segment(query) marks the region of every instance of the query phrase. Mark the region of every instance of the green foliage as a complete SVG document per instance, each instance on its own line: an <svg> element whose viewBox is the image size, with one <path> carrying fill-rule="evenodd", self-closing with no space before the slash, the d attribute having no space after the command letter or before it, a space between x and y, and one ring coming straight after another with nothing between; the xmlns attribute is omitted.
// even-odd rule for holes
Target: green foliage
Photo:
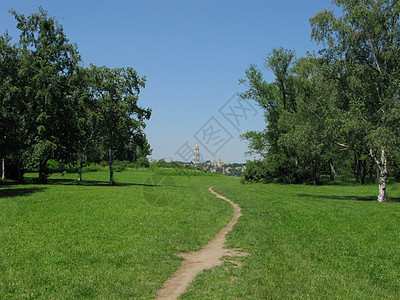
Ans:
<svg viewBox="0 0 400 300"><path fill-rule="evenodd" d="M46 162L51 158L60 159L68 159L72 152L71 146L76 130L74 119L75 100L73 96L74 84L80 58L76 46L68 41L61 25L56 22L54 18L48 16L46 11L40 8L39 13L33 14L27 17L14 11L12 13L18 23L17 27L21 32L19 42L17 46L20 62L17 77L19 82L17 88L22 89L23 97L17 101L23 101L23 111L21 111L25 121L22 125L22 132L27 132L25 137L30 151L26 152L32 157L33 162L37 162L40 172L40 180L45 183L47 176Z"/></svg>
<svg viewBox="0 0 400 300"><path fill-rule="evenodd" d="M201 167L197 167L191 164L177 161L172 161L168 162L164 160L166 159L160 159L159 161L155 160L151 162L151 167L158 168L163 168L178 169L176 170L183 169L188 170L193 169L202 170L202 168Z"/></svg>
<svg viewBox="0 0 400 300"><path fill-rule="evenodd" d="M256 160L252 161L247 161L246 168L242 176L242 182L260 182L264 183L271 182L273 179L271 175L268 171L268 166L264 165L265 160Z"/></svg>
<svg viewBox="0 0 400 300"><path fill-rule="evenodd" d="M99 67L92 65L89 72L90 76L91 97L97 102L98 113L99 131L98 135L101 140L105 150L105 155L110 167L110 185L114 185L113 174L113 161L124 154L134 140L135 134L140 133L142 143L149 153L150 151L149 146L142 132L145 126L144 120L150 119L151 109L142 109L138 104L140 90L145 87L145 77L139 77L136 71L132 67L124 68L117 68L111 69L105 66Z"/></svg>
<svg viewBox="0 0 400 300"><path fill-rule="evenodd" d="M184 168L180 167L176 168L170 167L161 167L155 166L152 164L150 168L151 171L155 173L167 176L217 176L216 174L212 173L206 173L202 170L199 170L191 168Z"/></svg>
<svg viewBox="0 0 400 300"><path fill-rule="evenodd" d="M145 77L139 77L134 68L110 68L93 66L86 68L80 66L81 59L75 44L69 42L61 25L40 6L39 11L28 16L11 11L15 18L20 35L17 43L11 44L11 37L6 33L0 36L0 125L0 156L18 169L18 179L22 181L22 170L26 168L39 170L39 180L45 184L51 171L60 171L54 161L77 165L80 180L85 162L99 162L105 159L109 162L111 176L113 160L128 160L132 162L143 156L151 154L151 148L143 131L145 125L144 120L150 119L151 109L142 109L138 104L140 90L145 87ZM117 170L124 170L124 166L118 165Z"/></svg>
<svg viewBox="0 0 400 300"><path fill-rule="evenodd" d="M126 168L130 166L130 162L126 161L115 161L113 165L114 170L117 172L121 172L125 170Z"/></svg>
<svg viewBox="0 0 400 300"><path fill-rule="evenodd" d="M148 168L150 167L150 163L147 157L141 156L143 157L139 157L135 163L136 167L139 168Z"/></svg>
<svg viewBox="0 0 400 300"><path fill-rule="evenodd" d="M356 154L359 161L356 165L364 164L365 160L362 156L370 156L376 163L376 167L379 172L379 201L386 201L386 184L388 155L399 148L400 121L399 114L400 108L398 98L400 71L398 67L400 60L400 24L399 19L400 7L396 1L388 0L368 1L346 1L338 0L334 2L343 9L341 17L336 17L332 11L326 10L319 13L310 20L312 28L312 38L319 43L324 43L325 48L320 52L323 63L322 74L327 81L331 81L331 87L338 95L336 107L345 109L340 122L338 142ZM360 139L353 139L356 134Z"/></svg>
<svg viewBox="0 0 400 300"><path fill-rule="evenodd" d="M318 56L309 54L305 57L296 60L294 51L276 47L266 58L265 63L266 68L274 73L276 79L270 83L265 82L261 71L252 64L246 72L246 78L238 81L249 89L241 94L242 99L253 99L265 112L266 128L261 131L249 131L241 137L249 141L250 153L260 155L266 160L264 172L257 171L255 177L264 173L266 182L270 182L272 177L279 182L304 182L318 184L322 175L330 174L331 179L338 174L350 174L355 177L356 181L364 184L368 175L371 179L376 168L379 172L378 180L380 189L378 200L385 201L386 180L388 172L387 163L396 163L392 158L399 149L400 126L398 92L400 84L400 52L399 23L400 8L395 1L378 0L380 1L333 1L342 8L342 16L336 17L333 11L327 10L320 12L310 19L313 39L324 46Z"/></svg>
<svg viewBox="0 0 400 300"><path fill-rule="evenodd" d="M49 160L47 163L47 168L49 171L49 173L61 173L69 169L69 166L64 164L64 163L54 160Z"/></svg>
<svg viewBox="0 0 400 300"><path fill-rule="evenodd" d="M105 162L101 164L95 163L89 163L87 166L83 167L83 171L86 172L93 172L106 171L108 168L106 162Z"/></svg>
<svg viewBox="0 0 400 300"><path fill-rule="evenodd" d="M169 163L164 160L166 159L161 159L157 161L152 161L151 165L158 168L167 168L169 165Z"/></svg>
<svg viewBox="0 0 400 300"><path fill-rule="evenodd" d="M329 94L328 90L318 78L319 64L318 60L312 56L295 60L294 51L279 48L272 51L266 58L266 67L274 72L276 79L273 83L266 83L262 78L261 73L252 66L246 72L247 79L240 82L245 83L251 88L246 92L242 93L241 97L254 99L264 110L267 127L261 132L250 131L240 137L249 141L250 153L261 155L264 159L262 163L248 164L249 169L244 176L244 181L296 183L304 182L318 184L320 175L327 169L328 161L332 160L332 146L328 134L325 121L330 114L329 107L321 98Z"/></svg>

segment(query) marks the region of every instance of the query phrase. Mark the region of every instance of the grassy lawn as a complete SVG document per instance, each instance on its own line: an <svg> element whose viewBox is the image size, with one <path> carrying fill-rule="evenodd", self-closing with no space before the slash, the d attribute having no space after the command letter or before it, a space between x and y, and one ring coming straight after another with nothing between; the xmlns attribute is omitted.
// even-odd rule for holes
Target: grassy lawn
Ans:
<svg viewBox="0 0 400 300"><path fill-rule="evenodd" d="M84 173L84 183L78 185L75 179L77 174L53 175L48 185L0 185L0 299L85 299L89 298L126 299L152 299L162 284L179 266L181 259L173 254L201 249L231 218L232 208L225 202L217 199L206 190L212 180L218 179L221 184L232 183L232 178L201 176L168 176L139 170L116 173L117 186L107 186L108 172Z"/></svg>
<svg viewBox="0 0 400 300"><path fill-rule="evenodd" d="M400 299L400 203L393 202L380 204L376 202L377 187L373 185L363 186L337 186L275 185L249 184L243 185L236 184L231 186L218 186L214 188L217 192L225 195L240 205L244 215L228 237L228 247L239 248L249 252L250 256L240 259L246 262L241 269L228 264L207 271L199 275L182 298L187 299L294 299L325 299L329 298L350 299ZM400 194L400 185L392 184L389 188L389 196L398 198Z"/></svg>
<svg viewBox="0 0 400 300"><path fill-rule="evenodd" d="M52 175L49 185L25 185L0 184L0 299L86 299L90 298L111 299L152 299L161 285L179 266L181 259L173 254L201 249L232 217L232 209L226 202L215 198L206 188L213 186L215 191L228 197L241 206L243 215L228 236L227 248L240 248L251 255L239 259L245 263L241 269L228 262L223 265L199 274L181 299L239 299L298 298L323 299L328 298L351 299L400 299L400 202L379 204L375 201L377 186L332 185L327 186L240 184L239 179L219 176L172 176L169 171L153 173L149 169L116 173L117 186L107 187L108 172L84 173L84 183L76 184L76 174ZM398 199L400 195L400 185L392 184L388 188L389 196Z"/></svg>

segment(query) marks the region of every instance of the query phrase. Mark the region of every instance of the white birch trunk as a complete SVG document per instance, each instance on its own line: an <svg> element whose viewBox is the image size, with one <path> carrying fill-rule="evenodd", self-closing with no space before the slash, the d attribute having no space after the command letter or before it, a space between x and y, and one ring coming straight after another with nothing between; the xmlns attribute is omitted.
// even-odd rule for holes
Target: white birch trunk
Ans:
<svg viewBox="0 0 400 300"><path fill-rule="evenodd" d="M6 160L2 159L2 180L6 179L5 178L5 161Z"/></svg>
<svg viewBox="0 0 400 300"><path fill-rule="evenodd" d="M386 188L387 174L387 159L385 153L385 149L383 148L382 147L380 161L376 160L378 167L379 174L378 181L379 193L377 198L378 202L387 202Z"/></svg>
<svg viewBox="0 0 400 300"><path fill-rule="evenodd" d="M79 160L78 173L78 181L81 181L82 179L82 175L83 163L82 159Z"/></svg>
<svg viewBox="0 0 400 300"><path fill-rule="evenodd" d="M330 168L330 179L333 180L335 179L336 171L335 171L333 163L330 162L329 164Z"/></svg>

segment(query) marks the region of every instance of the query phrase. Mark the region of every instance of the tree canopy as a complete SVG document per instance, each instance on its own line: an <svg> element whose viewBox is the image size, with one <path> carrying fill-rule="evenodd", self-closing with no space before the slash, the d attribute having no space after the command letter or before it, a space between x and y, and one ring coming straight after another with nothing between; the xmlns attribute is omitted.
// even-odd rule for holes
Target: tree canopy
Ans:
<svg viewBox="0 0 400 300"><path fill-rule="evenodd" d="M89 159L96 160L106 156L110 166L110 184L114 183L112 176L112 160L128 157L129 149L145 149L143 155L149 154L149 146L143 130L145 126L144 121L150 118L151 110L141 108L138 104L140 90L145 87L145 77L140 77L133 68L84 67L83 68L77 45L69 42L61 25L42 8L28 17L11 10L17 24L20 33L18 42L13 45L7 32L0 37L0 98L1 104L0 137L0 156L15 165L20 182L25 168L38 168L40 182L46 183L48 174L48 161L52 159L70 163L79 162L80 178L83 163Z"/></svg>
<svg viewBox="0 0 400 300"><path fill-rule="evenodd" d="M313 40L324 47L318 54L309 54L305 57L296 59L293 51L280 48L275 49L266 57L266 67L273 71L276 79L271 83L264 82L262 72L252 65L246 72L246 78L239 81L248 86L248 90L242 93L242 97L254 99L264 110L267 125L263 131L247 133L242 137L249 140L251 151L263 154L267 162L265 174L269 181L276 180L286 182L309 182L318 183L322 174L330 173L331 177L340 170L344 173L350 168L358 181L364 183L367 173L373 178L374 169L378 171L377 179L379 188L378 201L387 201L386 190L386 183L389 170L387 165L392 162L392 169L398 165L394 160L398 157L400 120L399 86L400 74L400 29L399 25L400 6L398 1L380 0L363 1L359 0L349 1L335 0L334 3L341 7L342 13L338 16L331 10L323 10L310 19Z"/></svg>

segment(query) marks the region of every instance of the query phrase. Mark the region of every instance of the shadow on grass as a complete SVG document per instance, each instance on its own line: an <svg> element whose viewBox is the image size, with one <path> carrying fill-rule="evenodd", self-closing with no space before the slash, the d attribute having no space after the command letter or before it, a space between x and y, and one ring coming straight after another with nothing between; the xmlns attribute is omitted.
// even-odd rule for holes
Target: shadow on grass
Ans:
<svg viewBox="0 0 400 300"><path fill-rule="evenodd" d="M108 181L85 180L79 181L72 179L48 179L48 183L45 185L67 185L88 186L110 186ZM153 184L135 183L115 182L114 186L118 187L119 186L158 186L160 185Z"/></svg>
<svg viewBox="0 0 400 300"><path fill-rule="evenodd" d="M2 186L6 187L7 186L17 186L15 185L23 186L29 184L33 184L43 186L43 187L53 185L64 185L87 186L110 186L108 181L86 180L78 181L74 179L48 179L48 182L45 184L40 183L37 178L25 178L23 183L19 183L15 181L0 182L0 193ZM115 182L114 186L118 187L119 186L139 186L154 187L163 186L158 184L136 183Z"/></svg>
<svg viewBox="0 0 400 300"><path fill-rule="evenodd" d="M46 188L42 187L34 187L32 188L17 188L13 189L7 188L0 188L0 198L9 197L25 196L38 192L42 191Z"/></svg>
<svg viewBox="0 0 400 300"><path fill-rule="evenodd" d="M298 194L299 197L309 198L320 199L339 200L356 201L377 201L377 196L347 196L327 195L318 195L302 194ZM388 198L388 202L400 202L400 198Z"/></svg>

